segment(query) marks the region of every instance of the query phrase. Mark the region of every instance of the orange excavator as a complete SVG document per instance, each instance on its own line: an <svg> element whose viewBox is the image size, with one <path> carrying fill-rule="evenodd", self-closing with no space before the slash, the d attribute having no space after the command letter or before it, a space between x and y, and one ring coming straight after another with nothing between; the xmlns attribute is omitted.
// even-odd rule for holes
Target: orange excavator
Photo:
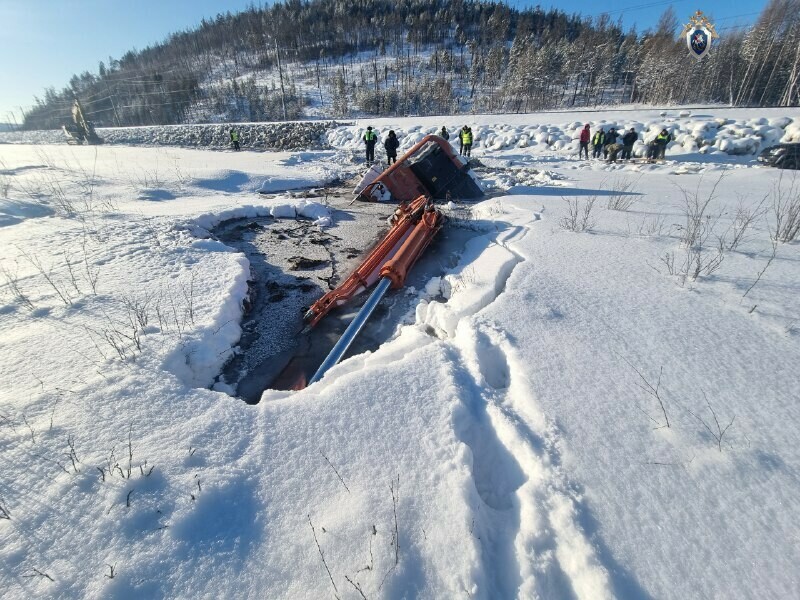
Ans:
<svg viewBox="0 0 800 600"><path fill-rule="evenodd" d="M430 198L422 195L410 202L402 202L390 219L391 226L388 232L344 282L315 302L305 314L304 319L309 327L313 327L329 312L374 285L381 277L388 277L395 289L402 287L408 272L442 226L443 217Z"/></svg>
<svg viewBox="0 0 800 600"><path fill-rule="evenodd" d="M370 172L356 189L357 199L371 201L382 200L389 195L391 199L400 203L390 220L390 229L384 237L370 252L364 260L342 284L327 293L310 307L304 317L308 327L314 327L328 312L375 285L375 289L315 374L310 380L309 384L318 380L341 359L388 289L403 287L408 273L443 225L444 217L434 204L435 198L479 198L483 193L479 184L469 169L466 160L456 154L448 142L436 135L429 135L415 145L396 163L380 174Z"/></svg>

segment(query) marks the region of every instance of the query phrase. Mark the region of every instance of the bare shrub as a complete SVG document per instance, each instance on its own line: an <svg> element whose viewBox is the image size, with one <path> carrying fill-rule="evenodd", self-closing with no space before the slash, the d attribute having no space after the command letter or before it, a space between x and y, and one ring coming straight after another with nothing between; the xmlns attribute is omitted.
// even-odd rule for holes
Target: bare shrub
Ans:
<svg viewBox="0 0 800 600"><path fill-rule="evenodd" d="M52 582L56 581L49 575L49 574L40 570L36 568L30 568L34 573L24 574L21 576L24 578L40 577L45 578Z"/></svg>
<svg viewBox="0 0 800 600"><path fill-rule="evenodd" d="M756 278L752 285L749 287L743 295L742 298L746 297L749 293L757 284L760 280L775 258L777 253L778 244L778 240L773 238L772 243L772 252L767 262L762 270L758 273Z"/></svg>
<svg viewBox="0 0 800 600"><path fill-rule="evenodd" d="M0 265L0 273L3 277L15 301L31 310L34 310L34 305L25 293L20 288L18 275L15 273L11 273L5 265Z"/></svg>
<svg viewBox="0 0 800 600"><path fill-rule="evenodd" d="M742 241L746 239L747 232L751 227L754 221L760 217L766 212L763 206L767 199L766 195L756 207L747 206L741 196L739 196L739 201L731 228L731 233L730 240L727 245L728 251L735 251Z"/></svg>
<svg viewBox="0 0 800 600"><path fill-rule="evenodd" d="M712 407L704 391L702 393L708 408L713 417L714 427L712 428L708 422L689 409L690 414L696 418L706 429L712 436L717 443L719 452L722 452L721 444L725 434L730 428L732 426L735 419L735 414L724 428L721 426L716 413Z"/></svg>
<svg viewBox="0 0 800 600"><path fill-rule="evenodd" d="M77 212L76 207L58 177L50 173L46 173L39 176L34 184L34 194L30 194L32 198L40 200L46 199L58 215L66 217L73 217Z"/></svg>
<svg viewBox="0 0 800 600"><path fill-rule="evenodd" d="M123 479L130 480L138 468L141 478L149 477L153 472L156 466L152 465L148 466L148 459L134 465L134 446L132 442L132 425L130 425L128 435L128 458L127 465L124 464L124 458L122 464L116 459L115 450L113 446L104 464L95 468L101 473L102 481L106 481L106 475L110 478L118 474ZM131 490L128 495L127 503L129 506Z"/></svg>
<svg viewBox="0 0 800 600"><path fill-rule="evenodd" d="M709 276L720 268L725 258L725 236L717 237L713 252L705 246L705 238L708 233L704 233L702 238L698 240L696 244L685 248L680 264L675 252L667 252L660 260L666 267L669 275L679 277L680 285L684 286L687 280L695 281L702 276Z"/></svg>
<svg viewBox="0 0 800 600"><path fill-rule="evenodd" d="M154 165L151 169L140 168L136 169L132 172L129 172L129 181L131 188L135 191L146 189L158 188L162 187L162 178L159 169L159 155L155 152L155 158Z"/></svg>
<svg viewBox="0 0 800 600"><path fill-rule="evenodd" d="M78 457L75 446L75 441L74 436L70 435L68 437L68 443L69 453L65 456L70 460L74 473L80 472L78 466L81 462Z"/></svg>
<svg viewBox="0 0 800 600"><path fill-rule="evenodd" d="M681 245L686 247L695 245L699 239L713 227L719 217L713 219L707 212L708 207L715 197L716 190L725 176L724 172L716 181L707 197L702 197L700 193L701 177L695 190L689 190L677 185L684 198L685 216L685 224L681 229Z"/></svg>
<svg viewBox="0 0 800 600"><path fill-rule="evenodd" d="M195 322L195 279L196 275L193 270L190 275L190 279L188 283L181 283L179 287L184 301L184 308L185 314L193 325Z"/></svg>
<svg viewBox="0 0 800 600"><path fill-rule="evenodd" d="M666 216L662 214L652 216L651 218L644 218L639 226L638 233L639 237L653 237L662 235L666 222Z"/></svg>
<svg viewBox="0 0 800 600"><path fill-rule="evenodd" d="M105 321L103 329L94 329L84 325L84 327L98 351L104 358L106 354L94 338L98 338L114 351L121 361L133 359L142 352L142 339L143 329L137 317L137 307L129 304L124 299L122 303L125 308L124 318L120 320L114 318L103 310Z"/></svg>
<svg viewBox="0 0 800 600"><path fill-rule="evenodd" d="M8 174L6 166L4 162L0 159L0 197L8 198L12 185L10 175Z"/></svg>
<svg viewBox="0 0 800 600"><path fill-rule="evenodd" d="M567 215L560 220L559 224L562 229L574 232L581 232L591 230L596 224L592 211L597 198L596 196L588 197L585 203L581 206L578 198L563 198L567 204Z"/></svg>
<svg viewBox="0 0 800 600"><path fill-rule="evenodd" d="M99 275L99 269L91 264L89 258L89 254L87 249L88 241L85 229L84 230L84 234L82 242L83 265L87 282L88 282L93 294L97 295L97 283Z"/></svg>
<svg viewBox="0 0 800 600"><path fill-rule="evenodd" d="M153 298L152 294L148 293L141 297L127 296L122 297L122 302L127 312L127 318L129 323L143 330L147 327L149 320L149 307Z"/></svg>
<svg viewBox="0 0 800 600"><path fill-rule="evenodd" d="M341 475L340 475L338 471L325 454L324 454L320 448L320 453L325 460L332 469L348 493L350 493L350 491Z"/></svg>
<svg viewBox="0 0 800 600"><path fill-rule="evenodd" d="M69 294L67 286L58 281L55 276L53 271L53 267L46 268L40 259L35 255L33 255L24 250L19 249L20 253L39 273L53 289L66 306L72 306L72 300Z"/></svg>
<svg viewBox="0 0 800 600"><path fill-rule="evenodd" d="M653 417L637 405L637 407L642 412L656 425L655 429L667 428L671 427L664 402L660 390L663 371L663 366L660 368L658 377L655 387L627 358L622 357L625 362L635 371L641 380L641 384L637 383L636 386L656 400L660 407L663 418L663 422Z"/></svg>
<svg viewBox="0 0 800 600"><path fill-rule="evenodd" d="M608 198L607 208L610 210L625 211L629 210L638 199L636 195L637 189L638 179L633 181L626 181L622 179L617 179L612 183L611 190L612 194Z"/></svg>
<svg viewBox="0 0 800 600"><path fill-rule="evenodd" d="M309 524L312 530L312 534L320 556L323 565L328 575L330 581L334 589L334 594L336 598L339 598L337 586L336 585L324 556L323 552L316 534L316 530L309 514L308 519Z"/></svg>
<svg viewBox="0 0 800 600"><path fill-rule="evenodd" d="M71 256L65 251L61 254L64 256L65 262L69 276L69 279L72 286L79 297L82 293L78 284L77 273L74 267L79 264L71 261Z"/></svg>
<svg viewBox="0 0 800 600"><path fill-rule="evenodd" d="M793 175L788 189L784 189L782 177L774 187L772 192L773 202L773 212L774 224L772 230L772 237L781 242L792 242L800 237L800 189L796 186L797 178Z"/></svg>
<svg viewBox="0 0 800 600"><path fill-rule="evenodd" d="M89 213L94 211L94 189L96 185L97 146L94 150L94 160L91 174L78 164L78 169L82 176L76 181L81 192L82 202L83 203L82 210L83 213Z"/></svg>
<svg viewBox="0 0 800 600"><path fill-rule="evenodd" d="M676 268L676 259L675 252L666 252L664 256L660 259L662 263L666 266L668 274L673 276L679 273L679 268Z"/></svg>
<svg viewBox="0 0 800 600"><path fill-rule="evenodd" d="M701 242L692 247L687 248L687 262L688 266L687 273L688 277L693 281L697 280L701 275L705 276L709 276L719 269L725 257L725 237L716 237L718 238L713 250L706 252L703 243Z"/></svg>
<svg viewBox="0 0 800 600"><path fill-rule="evenodd" d="M666 266L670 275L678 275L681 287L689 280L695 281L701 276L709 276L718 270L724 261L726 249L726 232L721 235L713 233L721 215L712 216L707 212L710 204L715 197L716 189L724 177L724 173L717 180L708 195L704 197L700 194L699 187L692 191L679 187L684 197L685 223L679 228L681 246L684 250L683 258L679 264L675 252L669 252L660 260ZM712 244L712 235L715 240Z"/></svg>

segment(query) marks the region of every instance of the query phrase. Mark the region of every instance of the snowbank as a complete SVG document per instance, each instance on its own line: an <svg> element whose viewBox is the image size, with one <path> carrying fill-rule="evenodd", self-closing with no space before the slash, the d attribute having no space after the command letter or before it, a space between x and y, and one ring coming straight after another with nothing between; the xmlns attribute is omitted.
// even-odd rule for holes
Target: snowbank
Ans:
<svg viewBox="0 0 800 600"><path fill-rule="evenodd" d="M536 153L578 154L579 136L584 124L589 123L593 132L601 128L608 132L613 127L618 133L634 128L639 135L639 140L634 147L635 156L645 156L646 144L653 140L664 127L674 137L667 150L668 156L697 153L721 153L729 155L754 155L765 147L781 142L800 142L800 117L751 118L745 119L716 118L711 116L694 116L689 112L681 112L680 116L638 121L633 113L630 118L614 120L604 119L566 122L556 125L551 123L535 124L538 115L530 115L531 124L513 125L500 123L471 125L474 137L473 153L478 152L481 156L502 151L529 149ZM439 133L439 126L410 126L399 124L383 126L378 133L379 137L390 129L395 131L401 143L400 153L407 150L427 135ZM358 150L362 147L361 137L363 133L359 126L348 125L332 129L326 133L327 144L335 148ZM460 124L452 122L447 118L445 123L451 134L450 143L457 148Z"/></svg>
<svg viewBox="0 0 800 600"><path fill-rule="evenodd" d="M132 127L118 128L101 128L96 131L106 144L149 145L218 148L230 148L229 128L233 127L239 132L241 145L245 149L267 149L284 150L321 148L325 132L340 125L334 121L264 123L177 125ZM66 144L68 139L60 129L51 131L0 132L0 143Z"/></svg>

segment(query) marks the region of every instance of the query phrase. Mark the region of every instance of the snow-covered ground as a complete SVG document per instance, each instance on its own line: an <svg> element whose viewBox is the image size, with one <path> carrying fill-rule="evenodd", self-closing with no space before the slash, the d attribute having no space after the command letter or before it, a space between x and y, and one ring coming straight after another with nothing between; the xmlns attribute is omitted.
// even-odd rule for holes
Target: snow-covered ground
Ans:
<svg viewBox="0 0 800 600"><path fill-rule="evenodd" d="M796 110L709 110L699 116L655 111L582 113L580 122L565 122L564 114L470 117L482 172L495 196L478 204L450 206L454 225L477 230L455 267L417 291L416 317L376 351L349 358L302 392L267 391L255 407L227 394L217 375L236 349L249 277L249 259L209 236L210 228L230 217L313 218L327 235L337 235L337 221L320 198L300 200L285 192L351 176L359 129L353 125L328 131L329 151L268 153L106 146L102 147L0 145L0 452L0 586L4 597L445 598L795 598L800 588L800 458L795 424L800 420L800 244L772 241L777 214L800 195L800 181L791 173L758 167L751 152L779 139L797 140L800 117ZM678 134L664 164L617 164L576 160L574 136L582 122L652 131L667 125ZM405 148L444 123L455 134L461 119L371 120L384 133L393 127Z"/></svg>

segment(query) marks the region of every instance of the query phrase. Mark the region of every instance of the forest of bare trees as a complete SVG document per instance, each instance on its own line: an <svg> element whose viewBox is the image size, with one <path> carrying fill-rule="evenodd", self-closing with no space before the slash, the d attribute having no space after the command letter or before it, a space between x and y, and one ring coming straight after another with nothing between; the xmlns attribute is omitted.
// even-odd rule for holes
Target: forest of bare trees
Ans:
<svg viewBox="0 0 800 600"><path fill-rule="evenodd" d="M193 30L175 33L161 44L99 63L98 72L74 75L63 90L47 89L25 116L25 129L53 129L68 121L73 97L79 97L87 113L99 126L164 124L207 121L261 121L295 119L309 115L343 118L362 115L448 114L475 112L526 112L561 107L640 103L652 104L721 103L740 106L797 106L800 102L800 0L770 0L753 26L740 30L717 25L721 36L703 61L692 59L679 35L683 21L669 8L654 29L643 32L627 31L606 15L590 18L534 8L520 11L498 2L459 0L289 0L267 7L218 16Z"/></svg>

